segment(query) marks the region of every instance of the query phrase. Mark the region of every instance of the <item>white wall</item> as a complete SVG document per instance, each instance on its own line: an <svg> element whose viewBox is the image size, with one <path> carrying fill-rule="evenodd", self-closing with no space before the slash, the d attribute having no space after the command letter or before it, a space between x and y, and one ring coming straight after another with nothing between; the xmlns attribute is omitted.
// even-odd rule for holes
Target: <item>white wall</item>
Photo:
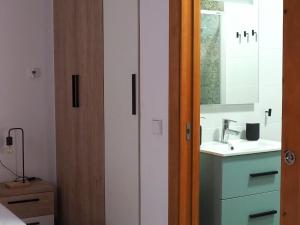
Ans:
<svg viewBox="0 0 300 225"><path fill-rule="evenodd" d="M283 23L283 4L282 0L261 0L259 3L259 83L259 104L249 105L215 106L202 106L201 109L202 115L208 119L201 121L203 128L203 141L220 140L222 123L222 119L233 119L238 121L238 125L233 125L232 128L239 130L245 130L245 123L250 122L261 122L261 137L267 139L276 140L281 141L282 93L282 39L283 33L282 29ZM265 119L265 111L271 107L273 110L273 114L271 118L269 118L267 126L264 125Z"/></svg>
<svg viewBox="0 0 300 225"><path fill-rule="evenodd" d="M141 79L141 186L141 215L142 225L164 225L168 224L168 104L169 50L169 0L140 0L140 12L141 18L140 22L141 34L141 73L140 71ZM163 132L162 136L152 134L152 119L163 120Z"/></svg>
<svg viewBox="0 0 300 225"><path fill-rule="evenodd" d="M12 169L17 169L21 173L21 161L19 148L17 148L18 152L10 155L5 152L5 139L8 129L12 127L21 127L25 129L26 153L26 171L28 176L37 176L53 182L55 181L55 137L54 128L55 124L54 113L54 87L53 64L53 41L52 0L0 0L0 102L1 106L0 115L0 159ZM30 79L29 74L30 68L39 67L42 73L40 79ZM6 181L13 178L9 173L0 166L0 182ZM21 144L19 140L17 144Z"/></svg>
<svg viewBox="0 0 300 225"><path fill-rule="evenodd" d="M259 21L258 16L258 0L254 0L252 4L231 2L224 2L224 14L222 15L221 34L224 43L221 50L222 54L224 55L222 59L222 64L226 64L223 69L225 73L221 74L222 80L222 88L223 92L221 96L221 104L237 104L258 102L259 96L259 88L257 84L259 81L258 70L259 66L258 55L259 46L255 36L252 36L251 31L254 30L258 33L258 25ZM244 31L249 32L249 37L244 37ZM241 35L240 39L236 37L236 31Z"/></svg>

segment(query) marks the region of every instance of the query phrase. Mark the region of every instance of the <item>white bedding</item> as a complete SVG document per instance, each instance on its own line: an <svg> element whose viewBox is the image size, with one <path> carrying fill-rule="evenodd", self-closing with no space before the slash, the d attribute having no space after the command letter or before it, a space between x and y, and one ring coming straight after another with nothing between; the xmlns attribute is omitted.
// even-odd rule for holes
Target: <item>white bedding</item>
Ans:
<svg viewBox="0 0 300 225"><path fill-rule="evenodd" d="M23 222L18 218L2 205L0 203L0 225L25 225L25 223Z"/></svg>

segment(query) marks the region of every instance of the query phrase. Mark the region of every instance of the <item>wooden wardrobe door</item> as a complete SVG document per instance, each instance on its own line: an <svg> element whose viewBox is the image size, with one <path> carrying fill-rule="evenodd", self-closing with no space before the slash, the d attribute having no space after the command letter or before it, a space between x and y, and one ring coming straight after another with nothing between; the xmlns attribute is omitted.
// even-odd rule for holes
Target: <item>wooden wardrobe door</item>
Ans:
<svg viewBox="0 0 300 225"><path fill-rule="evenodd" d="M78 191L77 199L80 205L78 210L78 220L77 224L84 225L105 225L105 171L104 144L104 88L103 29L103 19L102 0L77 0L77 32L78 64L80 79L80 107L78 113L78 129L75 131L78 135L77 141L78 171L77 178L75 179L79 186Z"/></svg>
<svg viewBox="0 0 300 225"><path fill-rule="evenodd" d="M300 24L299 26L300 16L299 12L300 8L300 0L285 0L284 3L285 12L284 19L284 66L283 99L283 144L282 151L283 149L282 174L282 178L281 225L296 225L300 224L300 143L299 138L300 128L300 108L299 104L300 94L300 43L299 39L300 33ZM289 151L295 154L296 160L293 165L288 165L285 161L285 155Z"/></svg>
<svg viewBox="0 0 300 225"><path fill-rule="evenodd" d="M104 200L104 129L103 96L103 41L102 18L102 0L87 0L83 1L79 0L54 0L54 6L55 28L55 65L56 87L57 155L58 199L58 214L59 224L64 225L101 225L105 223ZM72 75L79 75L79 107L75 109L72 105Z"/></svg>
<svg viewBox="0 0 300 225"><path fill-rule="evenodd" d="M55 45L54 49L55 61L55 72L56 118L56 127L57 171L58 201L58 218L59 224L63 224L67 225L72 224L76 224L76 219L73 215L74 207L77 203L74 188L76 187L71 183L75 182L76 172L74 169L76 166L76 161L73 146L73 137L72 126L73 122L72 113L72 96L71 75L75 73L77 61L76 42L75 36L76 34L76 25L75 21L76 17L76 9L75 0L64 0L66 1L54 0L54 37Z"/></svg>

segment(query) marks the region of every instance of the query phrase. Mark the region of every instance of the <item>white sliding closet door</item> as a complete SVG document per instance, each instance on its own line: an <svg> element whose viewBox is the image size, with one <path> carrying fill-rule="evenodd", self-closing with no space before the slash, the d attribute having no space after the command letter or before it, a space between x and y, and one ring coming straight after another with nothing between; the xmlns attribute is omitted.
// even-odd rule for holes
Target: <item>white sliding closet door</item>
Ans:
<svg viewBox="0 0 300 225"><path fill-rule="evenodd" d="M104 90L105 102L105 157L106 209L106 225L139 225L140 214L139 155L139 89L138 91L139 82L139 0L104 0L104 81L105 86Z"/></svg>

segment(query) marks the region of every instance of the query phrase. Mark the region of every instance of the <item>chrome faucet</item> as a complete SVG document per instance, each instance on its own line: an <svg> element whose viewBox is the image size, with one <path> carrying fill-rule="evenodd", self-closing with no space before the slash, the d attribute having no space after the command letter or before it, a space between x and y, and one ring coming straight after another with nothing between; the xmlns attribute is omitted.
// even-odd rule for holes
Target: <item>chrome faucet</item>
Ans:
<svg viewBox="0 0 300 225"><path fill-rule="evenodd" d="M240 132L235 130L229 129L229 126L231 122L237 123L235 122L238 122L233 120L227 119L223 119L223 123L222 134L221 142L224 143L228 144L228 136L231 135L239 135L240 133Z"/></svg>

